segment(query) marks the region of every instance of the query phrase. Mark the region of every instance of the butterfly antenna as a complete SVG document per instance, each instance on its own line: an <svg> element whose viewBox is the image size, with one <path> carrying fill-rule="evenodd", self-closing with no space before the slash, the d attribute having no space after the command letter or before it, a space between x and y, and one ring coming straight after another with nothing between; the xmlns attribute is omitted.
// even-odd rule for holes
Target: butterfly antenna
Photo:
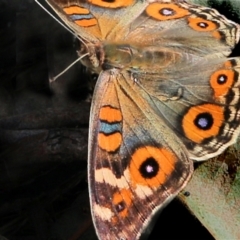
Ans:
<svg viewBox="0 0 240 240"><path fill-rule="evenodd" d="M58 19L49 11L37 0L34 1L49 15L64 28L78 39L85 45L84 41L81 41L83 40L78 37L80 36L78 36L70 29ZM62 75L75 64L83 58L88 55L90 54L88 53L85 54L78 58L66 68L56 76L54 78L50 78L50 83L54 82L56 80Z"/></svg>
<svg viewBox="0 0 240 240"><path fill-rule="evenodd" d="M75 64L81 60L83 58L88 55L90 54L88 53L85 54L81 56L72 63L66 68L56 76L54 78L50 78L50 83L54 82L56 80L68 70Z"/></svg>

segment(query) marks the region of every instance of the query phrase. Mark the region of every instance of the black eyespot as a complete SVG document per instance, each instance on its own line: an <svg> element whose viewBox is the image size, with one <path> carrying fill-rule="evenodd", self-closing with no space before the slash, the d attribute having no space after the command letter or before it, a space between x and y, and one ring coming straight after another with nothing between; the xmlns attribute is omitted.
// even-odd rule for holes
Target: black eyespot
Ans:
<svg viewBox="0 0 240 240"><path fill-rule="evenodd" d="M115 207L116 211L119 212L123 211L125 209L126 205L124 201L119 202L116 206L115 204Z"/></svg>
<svg viewBox="0 0 240 240"><path fill-rule="evenodd" d="M196 126L201 129L203 130L207 130L211 129L211 128L213 124L213 118L211 114L206 112L207 113L202 113L198 114L194 121L195 126Z"/></svg>
<svg viewBox="0 0 240 240"><path fill-rule="evenodd" d="M210 25L205 22L200 22L196 24L201 28L206 29L204 28L208 28L208 26Z"/></svg>
<svg viewBox="0 0 240 240"><path fill-rule="evenodd" d="M220 75L219 75L217 79L217 83L220 85L225 84L227 81L227 76L223 74L222 74Z"/></svg>
<svg viewBox="0 0 240 240"><path fill-rule="evenodd" d="M139 170L141 174L144 178L148 178L150 179L156 176L159 170L159 165L157 161L153 158L149 158L145 160L141 165Z"/></svg>

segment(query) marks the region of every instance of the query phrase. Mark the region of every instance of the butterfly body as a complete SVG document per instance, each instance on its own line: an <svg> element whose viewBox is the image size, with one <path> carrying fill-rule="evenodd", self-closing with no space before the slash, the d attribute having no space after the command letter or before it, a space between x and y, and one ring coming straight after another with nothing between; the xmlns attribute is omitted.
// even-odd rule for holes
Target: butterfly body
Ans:
<svg viewBox="0 0 240 240"><path fill-rule="evenodd" d="M239 38L239 26L212 9L191 4L181 0L117 0L113 1L87 0L48 0L49 4L79 37L83 43L79 55L88 54L88 56L82 59L83 64L100 74L94 91L90 118L88 166L90 200L93 220L99 239L134 240L148 234L154 217L187 183L193 171L193 162L189 159L204 160L217 155L235 141L240 129L239 125L240 121L240 58L227 58Z"/></svg>

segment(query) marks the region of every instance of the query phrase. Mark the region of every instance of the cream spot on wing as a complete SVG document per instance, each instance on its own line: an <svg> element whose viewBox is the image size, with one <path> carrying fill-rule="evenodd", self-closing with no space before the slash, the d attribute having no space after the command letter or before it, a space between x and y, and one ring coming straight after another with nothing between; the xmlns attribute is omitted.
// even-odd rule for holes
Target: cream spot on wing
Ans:
<svg viewBox="0 0 240 240"><path fill-rule="evenodd" d="M101 183L103 183L111 185L112 187L116 187L121 189L124 188L129 188L129 171L127 170L124 171L124 175L120 178L116 178L116 177L111 170L112 169L107 168L103 168L95 171L95 178L96 182Z"/></svg>
<svg viewBox="0 0 240 240"><path fill-rule="evenodd" d="M93 209L94 215L95 215L100 218L104 221L110 221L114 214L109 208L104 207L97 204L95 204L93 205Z"/></svg>
<svg viewBox="0 0 240 240"><path fill-rule="evenodd" d="M136 185L136 187L135 191L137 195L140 199L144 199L148 196L152 195L153 193L153 189L149 187L140 185Z"/></svg>

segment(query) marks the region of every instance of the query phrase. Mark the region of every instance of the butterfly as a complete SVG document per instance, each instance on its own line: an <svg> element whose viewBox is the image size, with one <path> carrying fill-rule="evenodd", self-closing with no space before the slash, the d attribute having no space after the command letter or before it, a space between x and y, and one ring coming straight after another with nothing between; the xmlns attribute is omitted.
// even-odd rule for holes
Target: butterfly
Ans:
<svg viewBox="0 0 240 240"><path fill-rule="evenodd" d="M88 169L89 191L92 216L98 238L106 240L130 240L143 238L149 234L155 218L162 208L182 190L189 180L193 171L193 160L198 161L206 160L219 154L235 142L240 130L240 58L229 58L230 53L239 40L239 25L229 20L213 9L192 4L182 0L47 0L49 4L73 32L78 36L82 44L79 53L83 64L99 74L92 100L89 135Z"/></svg>

